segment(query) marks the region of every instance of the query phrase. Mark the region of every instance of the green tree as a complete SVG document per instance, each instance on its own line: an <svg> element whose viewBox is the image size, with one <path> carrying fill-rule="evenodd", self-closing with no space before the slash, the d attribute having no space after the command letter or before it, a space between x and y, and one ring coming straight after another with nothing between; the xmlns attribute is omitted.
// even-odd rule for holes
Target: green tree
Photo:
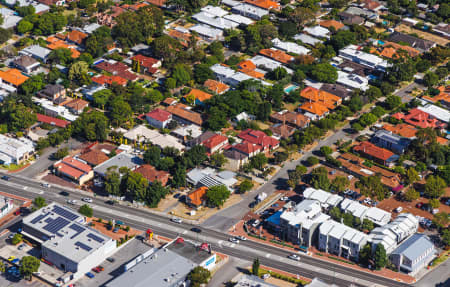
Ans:
<svg viewBox="0 0 450 287"><path fill-rule="evenodd" d="M64 66L72 62L72 52L70 49L66 48L59 48L52 50L48 57L48 61L51 63L56 64L60 64Z"/></svg>
<svg viewBox="0 0 450 287"><path fill-rule="evenodd" d="M183 165L182 164L178 164L175 169L175 171L172 178L172 186L176 188L182 187L186 186L186 167Z"/></svg>
<svg viewBox="0 0 450 287"><path fill-rule="evenodd" d="M268 163L268 158L262 153L260 153L254 156L250 159L250 163L253 169L254 168L259 170L263 170L264 166Z"/></svg>
<svg viewBox="0 0 450 287"><path fill-rule="evenodd" d="M439 77L433 72L429 72L424 75L423 80L424 85L428 87L429 88L433 87L435 85L439 82Z"/></svg>
<svg viewBox="0 0 450 287"><path fill-rule="evenodd" d="M309 166L313 166L319 163L319 159L317 157L311 156L307 158L307 162Z"/></svg>
<svg viewBox="0 0 450 287"><path fill-rule="evenodd" d="M320 149L320 151L323 156L327 156L331 154L334 151L328 146L322 146Z"/></svg>
<svg viewBox="0 0 450 287"><path fill-rule="evenodd" d="M21 264L19 268L20 272L23 277L28 278L31 280L31 277L33 273L38 271L40 266L40 260L37 258L33 256L24 256L23 258L22 256Z"/></svg>
<svg viewBox="0 0 450 287"><path fill-rule="evenodd" d="M138 201L145 202L146 196L146 190L148 186L148 181L141 173L133 172L128 171L122 178L121 183L121 188L122 192L127 194L131 198Z"/></svg>
<svg viewBox="0 0 450 287"><path fill-rule="evenodd" d="M18 24L16 28L18 33L23 34L32 31L34 26L33 23L30 22L26 20L22 19Z"/></svg>
<svg viewBox="0 0 450 287"><path fill-rule="evenodd" d="M252 274L256 276L259 276L259 271L260 265L259 258L255 258L252 265Z"/></svg>
<svg viewBox="0 0 450 287"><path fill-rule="evenodd" d="M156 166L158 165L160 160L161 160L161 149L157 146L150 146L145 152L143 156L144 162L151 165Z"/></svg>
<svg viewBox="0 0 450 287"><path fill-rule="evenodd" d="M450 216L448 213L444 212L438 212L440 213L436 213L433 217L433 222L440 228L442 228L448 225L450 221Z"/></svg>
<svg viewBox="0 0 450 287"><path fill-rule="evenodd" d="M92 207L88 206L90 205L85 204L81 206L80 206L79 210L77 211L81 214L87 217L91 218L93 215L93 211Z"/></svg>
<svg viewBox="0 0 450 287"><path fill-rule="evenodd" d="M329 213L329 214L331 217L333 219L338 222L341 222L342 216L341 210L337 207L332 207Z"/></svg>
<svg viewBox="0 0 450 287"><path fill-rule="evenodd" d="M124 100L120 97L117 97L112 100L110 107L111 111L110 116L111 121L115 126L119 126L124 123L130 120L133 113L131 108L129 104Z"/></svg>
<svg viewBox="0 0 450 287"><path fill-rule="evenodd" d="M414 188L411 188L407 190L404 195L405 199L406 200L410 202L416 200L420 197L420 193L415 190Z"/></svg>
<svg viewBox="0 0 450 287"><path fill-rule="evenodd" d="M450 246L450 229L442 229L441 234L441 238L442 242L447 246Z"/></svg>
<svg viewBox="0 0 450 287"><path fill-rule="evenodd" d="M198 64L194 66L194 77L195 81L199 84L203 84L207 79L213 79L214 77L213 73L208 64Z"/></svg>
<svg viewBox="0 0 450 287"><path fill-rule="evenodd" d="M385 101L385 103L386 107L390 110L391 110L397 107L401 104L401 98L397 96L393 95L388 95Z"/></svg>
<svg viewBox="0 0 450 287"><path fill-rule="evenodd" d="M206 193L207 200L209 204L209 205L220 208L230 196L230 192L226 186L224 185L218 185L220 186L216 186L210 187Z"/></svg>
<svg viewBox="0 0 450 287"><path fill-rule="evenodd" d="M439 208L440 204L439 199L435 198L431 198L429 201L430 207L433 209Z"/></svg>
<svg viewBox="0 0 450 287"><path fill-rule="evenodd" d="M344 213L342 214L343 222L344 224L350 227L353 227L354 216L352 214L348 213Z"/></svg>
<svg viewBox="0 0 450 287"><path fill-rule="evenodd" d="M67 156L69 153L69 151L67 147L63 147L65 148L61 148L56 151L53 155L54 158L58 160L63 158Z"/></svg>
<svg viewBox="0 0 450 287"><path fill-rule="evenodd" d="M162 185L160 181L156 180L152 184L148 185L147 190L146 196L144 199L148 206L152 208L156 208L161 200L165 198L170 191Z"/></svg>
<svg viewBox="0 0 450 287"><path fill-rule="evenodd" d="M438 176L431 175L427 178L425 186L425 193L428 197L433 198L437 198L443 195L445 191L446 184L444 180Z"/></svg>
<svg viewBox="0 0 450 287"><path fill-rule="evenodd" d="M105 109L105 107L109 101L109 99L113 97L114 94L113 93L110 89L105 89L98 91L93 94L93 102L96 107L103 109Z"/></svg>
<svg viewBox="0 0 450 287"><path fill-rule="evenodd" d="M120 176L118 172L112 169L107 171L105 181L105 190L108 194L112 195L117 196L121 195L120 186Z"/></svg>
<svg viewBox="0 0 450 287"><path fill-rule="evenodd" d="M372 248L370 243L366 243L366 244L360 252L359 257L359 262L361 262L364 266L368 266L371 260L372 256Z"/></svg>
<svg viewBox="0 0 450 287"><path fill-rule="evenodd" d="M16 233L11 240L11 242L13 245L17 245L18 243L22 242L23 238L22 239L22 234Z"/></svg>
<svg viewBox="0 0 450 287"><path fill-rule="evenodd" d="M388 261L386 251L383 244L379 243L380 244L377 244L374 255L374 258L375 268L378 270L385 267Z"/></svg>
<svg viewBox="0 0 450 287"><path fill-rule="evenodd" d="M364 218L362 224L361 228L364 232L364 230L370 231L369 232L374 229L374 223L370 220L366 218Z"/></svg>
<svg viewBox="0 0 450 287"><path fill-rule="evenodd" d="M349 179L347 177L341 176L337 176L332 180L331 185L332 189L336 192L340 193L344 191L348 186L350 183Z"/></svg>
<svg viewBox="0 0 450 287"><path fill-rule="evenodd" d="M210 161L211 165L212 165L219 168L223 166L227 161L227 158L221 153L216 152L210 156Z"/></svg>
<svg viewBox="0 0 450 287"><path fill-rule="evenodd" d="M82 77L86 75L88 71L88 65L87 63L82 61L78 61L71 65L70 69L69 70L69 79L71 80L75 80L77 81L82 79Z"/></svg>
<svg viewBox="0 0 450 287"><path fill-rule="evenodd" d="M240 193L244 193L251 190L253 187L254 186L252 181L246 179L242 181L239 186L239 191Z"/></svg>
<svg viewBox="0 0 450 287"><path fill-rule="evenodd" d="M357 44L356 35L354 32L347 30L341 30L336 33L336 34L332 36L329 42L332 45L336 52L337 52L341 49L350 44Z"/></svg>
<svg viewBox="0 0 450 287"><path fill-rule="evenodd" d="M193 287L199 287L203 284L209 283L208 282L211 277L211 274L209 270L200 266L198 266L191 270L191 271L188 275L188 279L189 279Z"/></svg>
<svg viewBox="0 0 450 287"><path fill-rule="evenodd" d="M183 155L183 160L187 168L191 168L196 167L201 164L207 160L206 149L203 145L197 145L186 151Z"/></svg>
<svg viewBox="0 0 450 287"><path fill-rule="evenodd" d="M330 182L328 178L328 171L323 167L319 167L314 169L313 169L311 173L311 182L310 182L313 187L317 189L322 189L326 191L329 191L330 187Z"/></svg>
<svg viewBox="0 0 450 287"><path fill-rule="evenodd" d="M188 66L181 64L179 64L175 66L172 73L172 78L176 80L177 84L177 86L181 86L186 84L191 80L191 76L190 69Z"/></svg>
<svg viewBox="0 0 450 287"><path fill-rule="evenodd" d="M412 184L420 179L418 172L412 167L408 169L406 173L407 180L409 184Z"/></svg>
<svg viewBox="0 0 450 287"><path fill-rule="evenodd" d="M45 198L39 196L35 198L33 202L34 206L38 209L39 209L47 205Z"/></svg>
<svg viewBox="0 0 450 287"><path fill-rule="evenodd" d="M316 80L320 82L331 83L335 83L338 77L337 70L337 69L330 64L328 63L321 63L312 67L310 74L311 77Z"/></svg>

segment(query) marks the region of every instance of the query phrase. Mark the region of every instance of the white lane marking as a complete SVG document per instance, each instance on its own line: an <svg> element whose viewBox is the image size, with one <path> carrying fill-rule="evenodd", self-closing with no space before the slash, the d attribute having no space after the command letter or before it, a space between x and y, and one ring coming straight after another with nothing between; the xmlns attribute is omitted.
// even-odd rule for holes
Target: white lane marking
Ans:
<svg viewBox="0 0 450 287"><path fill-rule="evenodd" d="M219 240L218 243L219 246L221 246L223 242L223 240Z"/></svg>
<svg viewBox="0 0 450 287"><path fill-rule="evenodd" d="M235 247L235 244L231 244L230 247L233 248Z"/></svg>
<svg viewBox="0 0 450 287"><path fill-rule="evenodd" d="M187 230L184 230L182 234L186 234L187 232Z"/></svg>
<svg viewBox="0 0 450 287"><path fill-rule="evenodd" d="M28 186L24 186L23 189L23 190L27 190L28 188Z"/></svg>
<svg viewBox="0 0 450 287"><path fill-rule="evenodd" d="M270 258L271 254L269 253L265 255L266 258Z"/></svg>

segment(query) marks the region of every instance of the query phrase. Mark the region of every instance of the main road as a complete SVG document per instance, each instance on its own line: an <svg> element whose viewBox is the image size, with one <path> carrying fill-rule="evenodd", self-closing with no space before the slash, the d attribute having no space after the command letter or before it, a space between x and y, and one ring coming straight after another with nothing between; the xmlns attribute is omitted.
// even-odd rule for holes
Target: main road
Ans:
<svg viewBox="0 0 450 287"><path fill-rule="evenodd" d="M120 220L133 227L143 230L151 227L157 234L173 238L179 235L189 239L212 244L214 250L228 255L250 261L258 257L263 265L282 270L310 278L318 277L330 283L334 283L340 286L371 286L375 284L386 286L398 287L409 286L408 284L382 277L370 272L363 271L336 264L306 255L301 255L301 262L295 262L286 257L292 253L280 248L252 241L241 241L241 245L228 243L229 235L215 230L203 228L200 234L190 231L194 225L188 224L178 224L171 222L170 218L144 210L116 204L112 206L105 203L106 198L93 198L92 206L94 210L94 215L107 220L111 219ZM43 189L38 182L25 178L10 175L10 181L0 181L0 191L6 192L29 198L41 196L47 200L65 204L70 199L76 199L79 203L86 194L80 191L66 190L71 194L67 197L59 194L62 189L52 187Z"/></svg>

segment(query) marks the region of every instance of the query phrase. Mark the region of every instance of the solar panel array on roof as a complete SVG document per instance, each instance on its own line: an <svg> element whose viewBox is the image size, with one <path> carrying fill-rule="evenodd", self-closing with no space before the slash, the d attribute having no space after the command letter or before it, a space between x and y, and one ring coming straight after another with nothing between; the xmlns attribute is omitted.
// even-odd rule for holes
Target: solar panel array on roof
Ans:
<svg viewBox="0 0 450 287"><path fill-rule="evenodd" d="M72 236L71 235L71 239L75 238L77 236L82 232L86 229L85 228L81 226L76 224L73 224L68 227L77 232Z"/></svg>
<svg viewBox="0 0 450 287"><path fill-rule="evenodd" d="M43 229L54 234L66 226L71 222L61 217L59 217L57 218L43 227Z"/></svg>
<svg viewBox="0 0 450 287"><path fill-rule="evenodd" d="M31 223L31 224L35 224L47 216L49 213L45 213L47 214L43 214L39 215L32 220Z"/></svg>
<svg viewBox="0 0 450 287"><path fill-rule="evenodd" d="M81 242L78 241L74 244L77 246L89 252L91 249L92 251L92 248L85 244Z"/></svg>
<svg viewBox="0 0 450 287"><path fill-rule="evenodd" d="M71 221L73 221L79 217L78 215L67 210L59 206L55 205L53 208L53 211L57 214L66 218Z"/></svg>
<svg viewBox="0 0 450 287"><path fill-rule="evenodd" d="M101 243L105 240L104 239L92 233L89 233L87 236L87 237L92 239L100 243Z"/></svg>

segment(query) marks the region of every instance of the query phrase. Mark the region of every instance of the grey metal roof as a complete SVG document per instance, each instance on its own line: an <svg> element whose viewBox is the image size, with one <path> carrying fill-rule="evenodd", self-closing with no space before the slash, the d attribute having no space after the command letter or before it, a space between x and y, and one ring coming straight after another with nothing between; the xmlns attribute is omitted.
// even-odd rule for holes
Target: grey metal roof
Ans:
<svg viewBox="0 0 450 287"><path fill-rule="evenodd" d="M433 243L430 240L427 235L416 233L410 237L394 250L391 254L400 254L412 261L419 257L423 255L427 249L434 247Z"/></svg>
<svg viewBox="0 0 450 287"><path fill-rule="evenodd" d="M130 169L134 169L139 166L143 164L143 160L140 158L136 156L123 152L106 161L94 168L94 171L102 176L105 175L109 167L117 166L117 170L121 167L126 167Z"/></svg>

